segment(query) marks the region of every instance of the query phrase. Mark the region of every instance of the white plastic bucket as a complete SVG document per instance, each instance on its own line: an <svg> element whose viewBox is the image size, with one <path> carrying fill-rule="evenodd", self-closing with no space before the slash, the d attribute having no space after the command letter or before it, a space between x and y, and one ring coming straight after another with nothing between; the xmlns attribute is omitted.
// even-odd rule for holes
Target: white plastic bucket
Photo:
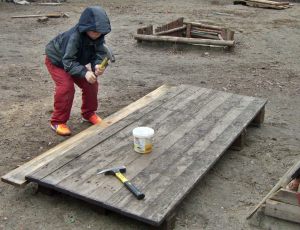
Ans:
<svg viewBox="0 0 300 230"><path fill-rule="evenodd" d="M147 153L151 152L152 148L152 143L154 134L154 130L152 128L146 127L137 127L139 128L135 128L132 132L134 137L134 150L139 153Z"/></svg>

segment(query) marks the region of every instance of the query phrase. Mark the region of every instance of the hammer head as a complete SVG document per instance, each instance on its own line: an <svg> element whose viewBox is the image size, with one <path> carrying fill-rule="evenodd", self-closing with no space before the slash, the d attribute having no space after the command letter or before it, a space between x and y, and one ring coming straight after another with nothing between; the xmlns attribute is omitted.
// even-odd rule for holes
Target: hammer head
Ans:
<svg viewBox="0 0 300 230"><path fill-rule="evenodd" d="M115 62L115 58L113 52L111 50L107 45L103 44L104 47L107 53L107 57L111 62Z"/></svg>
<svg viewBox="0 0 300 230"><path fill-rule="evenodd" d="M105 170L102 171L96 174L100 174L105 173L105 175L114 175L118 172L125 173L126 171L126 167L124 166L120 167L118 167Z"/></svg>

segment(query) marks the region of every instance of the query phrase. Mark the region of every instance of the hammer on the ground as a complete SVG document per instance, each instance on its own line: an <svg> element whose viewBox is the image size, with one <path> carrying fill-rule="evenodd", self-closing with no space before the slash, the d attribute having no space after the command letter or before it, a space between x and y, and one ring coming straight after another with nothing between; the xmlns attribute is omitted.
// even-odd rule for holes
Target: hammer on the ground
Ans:
<svg viewBox="0 0 300 230"><path fill-rule="evenodd" d="M145 195L139 192L137 188L128 181L128 180L121 174L126 172L126 167L125 166L114 168L113 168L101 171L102 172L96 173L99 174L105 173L105 175L114 175L118 177L125 185L137 198L139 200L143 199L145 196Z"/></svg>

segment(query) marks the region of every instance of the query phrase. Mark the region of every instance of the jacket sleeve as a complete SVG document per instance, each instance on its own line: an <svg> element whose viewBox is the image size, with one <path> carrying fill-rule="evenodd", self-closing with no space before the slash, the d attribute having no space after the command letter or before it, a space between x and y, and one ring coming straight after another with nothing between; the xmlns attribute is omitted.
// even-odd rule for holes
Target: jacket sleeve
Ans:
<svg viewBox="0 0 300 230"><path fill-rule="evenodd" d="M79 49L80 41L81 40L79 36L75 34L75 35L70 37L66 47L65 53L62 59L65 71L70 74L76 77L84 78L87 71L87 69L77 61L77 57Z"/></svg>

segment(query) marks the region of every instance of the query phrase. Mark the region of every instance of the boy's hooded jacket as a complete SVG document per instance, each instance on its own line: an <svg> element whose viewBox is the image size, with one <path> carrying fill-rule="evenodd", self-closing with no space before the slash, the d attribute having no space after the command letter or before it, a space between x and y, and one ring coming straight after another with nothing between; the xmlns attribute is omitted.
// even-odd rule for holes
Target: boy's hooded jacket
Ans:
<svg viewBox="0 0 300 230"><path fill-rule="evenodd" d="M46 45L46 56L50 59L51 63L61 68L65 69L66 72L74 76L84 78L87 71L84 65L91 63L92 70L95 71L95 65L100 64L106 56L106 52L103 43L105 43L104 36L111 31L110 21L105 11L101 7L93 6L85 9L81 15L78 24L69 30L57 36ZM86 33L86 31L92 31L101 33L101 36L95 40L92 40Z"/></svg>

